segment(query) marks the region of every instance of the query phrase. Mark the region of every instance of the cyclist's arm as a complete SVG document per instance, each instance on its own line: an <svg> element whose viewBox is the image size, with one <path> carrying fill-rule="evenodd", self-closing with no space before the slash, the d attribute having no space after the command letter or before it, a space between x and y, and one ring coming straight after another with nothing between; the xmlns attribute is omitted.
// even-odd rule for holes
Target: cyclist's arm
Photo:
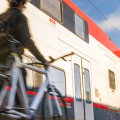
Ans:
<svg viewBox="0 0 120 120"><path fill-rule="evenodd" d="M23 43L26 48L40 61L43 63L46 61L43 55L42 55L34 44L32 40L31 41L30 43L30 39L27 39L25 40L29 42L25 42Z"/></svg>

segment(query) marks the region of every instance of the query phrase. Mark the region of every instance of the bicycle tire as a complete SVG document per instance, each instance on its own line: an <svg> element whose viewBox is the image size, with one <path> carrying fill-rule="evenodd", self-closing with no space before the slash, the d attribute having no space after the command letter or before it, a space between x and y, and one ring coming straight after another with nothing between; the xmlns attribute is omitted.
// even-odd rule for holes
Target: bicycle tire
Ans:
<svg viewBox="0 0 120 120"><path fill-rule="evenodd" d="M46 99L47 101L47 95L48 93L50 96L48 97L52 96L54 96L49 94L49 92L51 92L51 89L48 89L47 93L46 91L43 99L42 110L42 116L43 120L49 120L50 119L51 120L50 114L49 114L47 110L48 110L47 107L48 107L46 103L47 103ZM63 120L61 119L68 120L69 120L68 113L66 105L66 101L65 103L64 99L59 91L55 88L55 92L57 93L57 97L61 98L59 100L60 103L61 101L63 106L60 106L61 109L63 114L65 115L59 118L58 117L56 118ZM55 108L53 104L57 105L55 104L55 100L54 97L51 101L52 103L53 111L54 116L56 116L54 113L54 112L58 111L57 110L56 111L57 107ZM47 111L47 115L46 113ZM54 117L53 118L54 120Z"/></svg>

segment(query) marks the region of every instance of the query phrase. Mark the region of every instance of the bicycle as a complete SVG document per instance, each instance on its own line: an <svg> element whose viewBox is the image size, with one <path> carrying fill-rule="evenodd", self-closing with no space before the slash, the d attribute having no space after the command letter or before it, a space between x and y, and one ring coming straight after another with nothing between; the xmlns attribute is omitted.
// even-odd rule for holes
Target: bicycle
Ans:
<svg viewBox="0 0 120 120"><path fill-rule="evenodd" d="M4 41L12 47L12 67L10 66L11 67L6 66L0 67L0 71L8 71L4 74L0 74L0 79L1 77L4 81L4 84L1 90L0 95L1 96L0 103L0 109L1 107L0 114L1 114L0 116L9 117L9 119L22 119L22 118L30 120L34 120L38 119L36 116L36 112L38 107L42 100L43 98L42 111L42 116L43 120L49 119L50 117L53 118L59 118L63 119L64 117L66 120L70 119L68 117L68 113L64 99L61 94L54 86L50 84L48 74L48 69L44 68L46 69L44 71L26 64L22 63L20 60L20 59L16 53L16 46L17 44L21 44L20 42L14 39L14 37L8 34L6 36L2 36L3 39L2 40ZM44 82L39 88L37 94L34 98L30 106L29 105L29 101L26 92L20 67L24 67L34 71L37 72L44 74L46 77L45 81ZM24 107L22 108L18 108L14 106L15 96L17 90L18 97L20 98L21 107ZM50 56L51 62L51 63L56 61L57 60L62 58L62 59L66 61L64 57L74 54L72 53L65 55L56 59L54 59L51 57ZM9 94L9 98L7 94L8 92L6 88L11 82L11 90ZM59 97L60 98L63 105L63 108L60 107L59 104L57 97ZM54 103L50 98L50 96L53 96L54 98ZM24 110L24 112L20 112L16 110ZM56 105L56 108L57 109L53 110L53 106L55 107ZM47 107L49 108L49 112L51 113L48 113ZM7 102L5 103L4 104L4 100L7 100ZM17 85L18 83L20 88L17 87ZM36 64L41 64L39 63L33 63ZM52 104L53 102L55 105L55 106ZM56 112L56 114L53 113ZM21 90L21 95L20 93ZM47 102L48 99L48 104ZM46 92L45 90L46 88ZM43 96L44 94L44 98ZM7 99L6 98L7 95ZM47 114L46 112L47 110Z"/></svg>

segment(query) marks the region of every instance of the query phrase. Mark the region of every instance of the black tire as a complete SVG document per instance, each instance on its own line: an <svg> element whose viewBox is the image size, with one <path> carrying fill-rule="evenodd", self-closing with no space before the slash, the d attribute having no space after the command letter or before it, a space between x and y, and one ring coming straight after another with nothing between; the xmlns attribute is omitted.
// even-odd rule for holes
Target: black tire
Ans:
<svg viewBox="0 0 120 120"><path fill-rule="evenodd" d="M60 107L62 111L63 116L61 117L55 117L51 118L50 116L50 112L48 104L47 95L48 93L50 98L50 95L52 97L54 96L50 94L51 90L52 89L48 89L48 90L45 94L44 99L43 97L42 111L42 116L43 120L47 120L58 119L65 120L69 120L68 113L66 105L66 103L63 98L60 92L56 89L55 88L55 92L56 92L58 97L60 98L60 103L64 106ZM54 116L57 116L58 115L58 111L55 103L55 99L53 99L55 98L51 99L52 103L53 113Z"/></svg>

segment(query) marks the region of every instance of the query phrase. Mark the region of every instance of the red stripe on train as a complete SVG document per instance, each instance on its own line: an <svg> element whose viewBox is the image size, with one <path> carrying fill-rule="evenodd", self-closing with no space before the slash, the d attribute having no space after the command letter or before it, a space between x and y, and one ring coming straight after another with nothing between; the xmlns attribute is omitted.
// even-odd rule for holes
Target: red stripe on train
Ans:
<svg viewBox="0 0 120 120"><path fill-rule="evenodd" d="M120 111L120 110L116 110L109 108L109 106L96 103L93 103L93 107L103 109L115 111L118 111L116 112ZM70 97L66 97L64 100L67 102L70 102L65 104L74 103L74 99ZM36 95L37 93L32 91L28 91L27 89L27 94L32 95ZM10 91L11 89L11 87L7 86L6 89ZM52 97L51 95L51 99L54 99L53 95ZM58 97L57 96L58 100L62 100ZM72 104L68 105L71 106L71 105ZM61 104L61 106L62 106L62 105Z"/></svg>
<svg viewBox="0 0 120 120"><path fill-rule="evenodd" d="M117 56L120 58L120 51L119 47L118 47L110 40L109 39L108 35L97 25L81 10L80 11L80 7L79 9L71 0L62 0L69 6L77 13L85 20L86 20L88 24L89 34L92 36L98 41L102 44Z"/></svg>
<svg viewBox="0 0 120 120"><path fill-rule="evenodd" d="M120 112L120 109L118 108L111 107L109 106L96 103L93 103L93 107L103 109L114 111Z"/></svg>
<svg viewBox="0 0 120 120"><path fill-rule="evenodd" d="M74 99L70 97L66 97L64 100L67 102L74 103ZM37 93L38 92L28 91L27 89L27 94L32 95L36 95ZM10 91L11 89L11 87L7 86L6 89ZM53 95L52 97L51 95L51 99L54 99ZM58 97L57 96L58 100L62 100Z"/></svg>
<svg viewBox="0 0 120 120"><path fill-rule="evenodd" d="M74 102L73 98L69 97L66 97L64 100L67 102L74 103ZM38 94L36 92L28 91L27 90L27 94L34 95ZM51 99L54 99L54 96L51 96ZM58 97L57 96L58 100L62 100Z"/></svg>
<svg viewBox="0 0 120 120"><path fill-rule="evenodd" d="M108 106L99 104L97 103L93 103L93 107L104 109L109 110Z"/></svg>

